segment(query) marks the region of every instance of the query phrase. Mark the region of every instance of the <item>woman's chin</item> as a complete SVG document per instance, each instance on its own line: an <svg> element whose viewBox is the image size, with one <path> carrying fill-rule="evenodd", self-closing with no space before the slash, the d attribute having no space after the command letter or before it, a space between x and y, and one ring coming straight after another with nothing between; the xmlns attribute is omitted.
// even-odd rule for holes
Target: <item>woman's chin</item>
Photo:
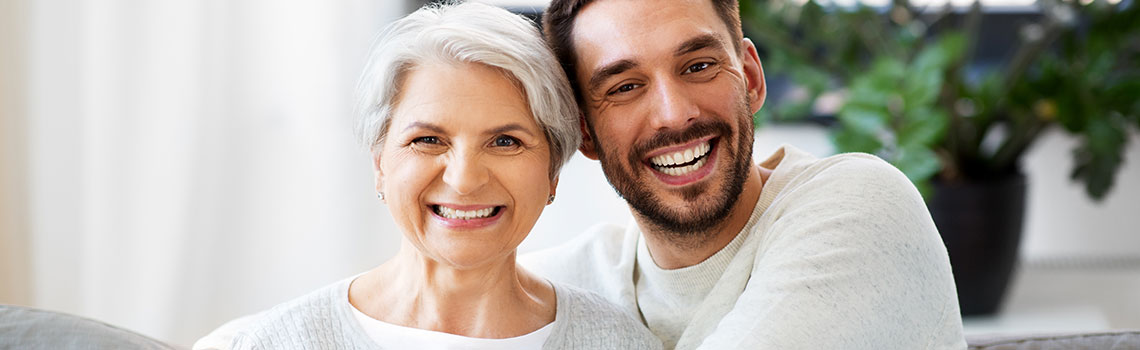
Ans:
<svg viewBox="0 0 1140 350"><path fill-rule="evenodd" d="M502 265L514 266L514 249L506 250L506 247L490 247L475 245L459 249L453 249L436 251L434 260L439 263L455 270L471 270L487 268Z"/></svg>

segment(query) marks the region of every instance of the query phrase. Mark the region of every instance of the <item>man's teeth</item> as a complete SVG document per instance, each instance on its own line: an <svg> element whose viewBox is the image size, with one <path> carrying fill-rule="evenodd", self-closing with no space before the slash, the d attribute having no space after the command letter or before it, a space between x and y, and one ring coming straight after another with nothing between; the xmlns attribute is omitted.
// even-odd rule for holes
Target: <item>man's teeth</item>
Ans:
<svg viewBox="0 0 1140 350"><path fill-rule="evenodd" d="M438 214L446 218L468 220L473 219L490 217L494 212L495 207L492 207L476 210L469 211L452 209L444 206L436 206Z"/></svg>
<svg viewBox="0 0 1140 350"><path fill-rule="evenodd" d="M706 163L707 158L700 158L696 163L681 167L661 167L655 168L659 171L668 175L675 176L679 176L687 174L698 169Z"/></svg>
<svg viewBox="0 0 1140 350"><path fill-rule="evenodd" d="M709 152L711 148L707 141L697 145L692 148L670 154L659 155L650 159L650 161L658 171L673 176L678 176L686 174L699 168L704 165L707 160L705 157ZM694 164L692 160L699 158ZM689 164L684 166L678 166L682 164Z"/></svg>

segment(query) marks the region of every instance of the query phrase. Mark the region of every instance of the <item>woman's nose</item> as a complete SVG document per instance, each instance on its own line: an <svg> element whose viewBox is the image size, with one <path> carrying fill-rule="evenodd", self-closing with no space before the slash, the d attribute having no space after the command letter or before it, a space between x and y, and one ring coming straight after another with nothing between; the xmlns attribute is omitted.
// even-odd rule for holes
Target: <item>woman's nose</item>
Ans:
<svg viewBox="0 0 1140 350"><path fill-rule="evenodd" d="M488 182L489 176L489 169L483 162L478 155L473 152L458 152L456 156L449 159L443 177L444 182L459 194L470 194L476 191Z"/></svg>
<svg viewBox="0 0 1140 350"><path fill-rule="evenodd" d="M684 83L668 79L659 79L652 92L656 98L654 102L657 110L652 116L653 120L651 122L654 129L673 129L678 130L683 129L699 117L699 109L684 89Z"/></svg>

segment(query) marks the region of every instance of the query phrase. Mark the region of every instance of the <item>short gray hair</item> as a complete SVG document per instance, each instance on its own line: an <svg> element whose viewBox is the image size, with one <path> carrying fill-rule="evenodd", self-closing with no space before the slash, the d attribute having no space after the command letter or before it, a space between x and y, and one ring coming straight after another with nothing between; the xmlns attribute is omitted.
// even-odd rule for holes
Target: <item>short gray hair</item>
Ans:
<svg viewBox="0 0 1140 350"><path fill-rule="evenodd" d="M386 136L404 78L416 66L425 62L476 63L500 69L509 74L524 93L537 124L542 128L551 147L551 162L550 175L554 177L565 162L569 160L581 142L578 120L579 110L565 75L532 21L494 6L471 2L458 4L428 5L389 25L373 45L358 87L358 112L357 135L364 144L371 148L382 142Z"/></svg>

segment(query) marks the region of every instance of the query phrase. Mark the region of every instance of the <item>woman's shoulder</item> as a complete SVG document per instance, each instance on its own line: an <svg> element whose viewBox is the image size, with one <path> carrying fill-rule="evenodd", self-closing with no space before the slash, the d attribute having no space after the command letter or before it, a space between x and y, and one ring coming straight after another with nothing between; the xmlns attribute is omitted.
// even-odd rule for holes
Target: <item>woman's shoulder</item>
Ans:
<svg viewBox="0 0 1140 350"><path fill-rule="evenodd" d="M662 349L661 342L640 321L599 295L573 286L556 282L551 282L555 290L557 302L556 320L559 324L544 349L612 348L617 349Z"/></svg>
<svg viewBox="0 0 1140 350"><path fill-rule="evenodd" d="M326 345L353 342L352 332L353 322L350 311L342 304L347 302L347 289L350 279L340 281L318 289L300 297L282 303L259 313L243 317L227 323L195 343L194 349L292 348L303 347L316 344ZM304 339L295 335L304 334Z"/></svg>

